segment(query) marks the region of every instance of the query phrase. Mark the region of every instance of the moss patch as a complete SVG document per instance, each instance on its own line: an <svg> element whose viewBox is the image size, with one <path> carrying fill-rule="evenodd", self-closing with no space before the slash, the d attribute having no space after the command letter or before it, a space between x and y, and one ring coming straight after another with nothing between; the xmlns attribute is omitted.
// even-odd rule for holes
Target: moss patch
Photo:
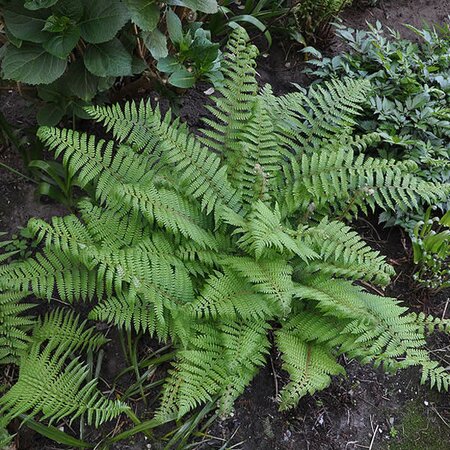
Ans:
<svg viewBox="0 0 450 450"><path fill-rule="evenodd" d="M410 403L405 410L401 423L396 428L398 434L394 442L389 445L389 450L441 450L450 446L450 430L430 407L423 406L420 402L416 401Z"/></svg>

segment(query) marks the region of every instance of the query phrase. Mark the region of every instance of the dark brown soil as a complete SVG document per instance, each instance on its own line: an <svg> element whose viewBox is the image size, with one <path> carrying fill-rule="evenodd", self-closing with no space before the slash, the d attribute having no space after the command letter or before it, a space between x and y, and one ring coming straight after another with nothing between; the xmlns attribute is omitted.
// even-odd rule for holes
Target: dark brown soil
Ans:
<svg viewBox="0 0 450 450"><path fill-rule="evenodd" d="M279 355L272 354L267 368L263 369L236 404L234 415L213 425L205 442L199 444L199 449L285 450L368 449L419 450L426 449L444 450L450 447L450 396L419 385L419 372L412 369L396 375L386 375L381 370L360 366L356 361L341 359L347 371L347 377L336 378L327 390L303 399L295 410L288 413L277 412L276 392L286 381L280 367ZM407 241L398 229L383 230L372 220L354 224L370 244L380 249L395 267L398 275L387 291L388 295L398 298L414 310L450 317L450 308L446 308L450 291L433 295L416 287L411 281L410 255ZM442 24L450 12L450 0L379 0L378 6L368 8L359 3L345 11L342 16L345 24L354 28L365 28L367 22L379 20L384 24L400 31L405 37L414 38L413 34L401 25L406 22L421 28L422 22ZM45 218L66 213L66 209L56 204L37 202L35 195L35 185L5 170L0 167L0 231L14 232L32 216ZM288 44L275 43L268 54L259 57L258 68L261 84L270 83L276 93L281 94L293 90L292 83L306 84L307 80L302 73L303 63L296 49ZM10 121L21 126L33 126L34 111L14 92L0 91L0 108ZM204 92L209 86L200 86L183 95L180 105L180 115L192 127L200 127L208 97ZM19 449L49 450L62 448L56 444L49 444L34 434L22 433ZM118 348L109 346L105 360L104 373L106 378L114 374L123 363ZM448 337L437 336L430 344L436 358L442 358L444 366L450 366L448 352L450 341ZM0 146L0 162L24 172L19 156L14 150ZM113 448L118 450L147 448L147 442L138 436L130 442L117 444ZM153 444L153 449L161 447L157 444Z"/></svg>

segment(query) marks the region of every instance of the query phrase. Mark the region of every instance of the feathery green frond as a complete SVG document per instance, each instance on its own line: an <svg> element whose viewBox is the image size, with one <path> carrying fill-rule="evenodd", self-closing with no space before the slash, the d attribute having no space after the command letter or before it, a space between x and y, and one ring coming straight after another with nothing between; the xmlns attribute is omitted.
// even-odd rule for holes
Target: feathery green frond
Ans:
<svg viewBox="0 0 450 450"><path fill-rule="evenodd" d="M76 358L71 357L72 351L79 345L72 333L60 333L45 341L33 341L20 359L20 368L18 380L8 392L0 398L0 414L4 415L5 420L10 420L24 413L34 416L42 412L43 419L58 421L70 415L72 421L81 415L85 416L88 424L94 424L98 426L102 423L116 417L129 408L118 401L112 401L103 396L97 388L97 380L88 381L89 369ZM72 332L86 340L85 331L79 330L76 318L72 323L67 324L66 330L72 327ZM50 324L52 320L56 321L53 325L61 324L60 320L66 320L54 314L45 321L43 335L48 334L45 330ZM36 339L40 338L38 327ZM69 323L74 317L68 316Z"/></svg>

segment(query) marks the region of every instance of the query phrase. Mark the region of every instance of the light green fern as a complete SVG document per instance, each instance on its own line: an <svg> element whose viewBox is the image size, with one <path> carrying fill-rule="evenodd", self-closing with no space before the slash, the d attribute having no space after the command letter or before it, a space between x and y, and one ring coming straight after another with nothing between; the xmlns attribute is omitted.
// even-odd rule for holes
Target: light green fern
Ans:
<svg viewBox="0 0 450 450"><path fill-rule="evenodd" d="M277 98L268 86L260 90L256 81L255 61L256 51L241 28L234 32L225 55L225 80L200 137L190 132L185 124L145 102L87 108L90 115L112 133L114 141L99 140L71 130L40 128L37 136L62 160L67 170L93 197L79 202L78 214L54 219L49 223L32 218L27 228L40 248L32 257L0 266L0 348L3 361L19 362L19 379L0 401L0 413L8 420L25 412L55 421L82 416L97 425L127 410L126 406L103 396L77 354L99 346L104 340L72 314L57 310L41 321L21 316L29 307L21 301L30 295L53 302L55 298L68 303L85 302L92 320L103 321L132 332L145 333L174 346L176 355L164 386L155 421L174 420L206 401L217 401L220 411L226 414L265 361L273 336L291 380L280 393L281 408L294 407L302 396L326 387L334 375L344 373L336 358L342 353L392 370L415 365L423 367L423 380L447 389L450 377L446 370L431 360L425 346L425 335L435 329L449 331L448 322L410 313L394 299L372 295L353 283L359 281L385 286L394 272L380 254L372 249L342 220L374 208L415 208L418 198L433 202L448 189L416 178L413 165L365 157L366 149L377 144L378 135L354 136L357 115L370 87L366 81L337 81Z"/></svg>

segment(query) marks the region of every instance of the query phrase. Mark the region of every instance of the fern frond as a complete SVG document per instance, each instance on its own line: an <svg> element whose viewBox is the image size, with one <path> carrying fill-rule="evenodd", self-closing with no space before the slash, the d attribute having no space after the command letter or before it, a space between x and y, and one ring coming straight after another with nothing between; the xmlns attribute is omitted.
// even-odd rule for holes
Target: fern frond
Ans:
<svg viewBox="0 0 450 450"><path fill-rule="evenodd" d="M313 86L306 92L297 92L269 99L271 108L271 115L277 125L278 131L284 139L285 143L291 148L297 149L301 154L309 149L320 146L326 139L334 139L341 135L348 135L355 122L355 118L362 110L361 106L366 100L371 84L365 80L343 79L345 80L332 80L321 85Z"/></svg>
<svg viewBox="0 0 450 450"><path fill-rule="evenodd" d="M19 375L18 380L7 393L0 398L0 414L4 415L5 420L10 420L26 412L31 417L41 413L44 420L49 418L51 422L60 420L68 416L73 420L84 414L88 423L98 426L102 423L112 419L129 408L119 401L112 401L103 396L97 388L97 380L88 381L89 369L76 359L71 359L71 355L74 341L71 335L59 334L55 339L50 339L44 347L41 342L32 342L28 349L21 357ZM76 331L76 335L83 335L83 331Z"/></svg>
<svg viewBox="0 0 450 450"><path fill-rule="evenodd" d="M284 332L282 327L276 334L276 344L282 354L283 368L290 376L290 381L283 389L280 396L280 409L285 410L297 405L300 398L307 394L312 394L318 390L322 390L330 384L332 375L336 375L345 373L344 369L337 363L335 357L329 349L318 344L307 343L290 332Z"/></svg>
<svg viewBox="0 0 450 450"><path fill-rule="evenodd" d="M290 160L290 166L287 170L296 175L287 175L292 182L291 190L287 189L286 202L290 211L302 210L307 211L309 205L313 202L317 210L332 210L345 215L356 214L360 208L366 213L368 205L373 211L376 205L386 209L394 210L398 208L404 211L411 210L418 206L418 199L422 199L428 202L432 202L442 198L445 193L442 187L422 180L413 173L416 168L416 164L409 162L397 162L366 157L362 154L356 156L354 149L346 145L342 145L335 141L331 141L322 147L320 151L309 155L303 154L298 164L294 159Z"/></svg>
<svg viewBox="0 0 450 450"><path fill-rule="evenodd" d="M39 298L51 299L55 288L62 300L69 302L92 299L96 291L96 274L81 265L74 255L65 255L61 252L44 249L43 253L38 253L35 257L9 264L11 265L0 266L0 289L26 293L31 292Z"/></svg>
<svg viewBox="0 0 450 450"><path fill-rule="evenodd" d="M124 206L135 211L139 211L152 226L155 222L160 226L175 234L180 233L187 238L191 239L204 248L217 249L217 244L211 232L206 229L212 225L208 218L201 213L200 209L175 192L163 189L158 190L153 184L147 183L148 184L132 185L125 184L117 187L114 193L114 202L110 205L115 209L119 210Z"/></svg>
<svg viewBox="0 0 450 450"><path fill-rule="evenodd" d="M256 261L248 257L229 256L221 259L221 263L225 266L238 273L253 284L255 290L267 296L273 303L273 307L279 309L281 314L286 314L290 311L293 291L292 268L285 259L275 256L264 260Z"/></svg>
<svg viewBox="0 0 450 450"><path fill-rule="evenodd" d="M354 348L347 351L349 355L357 357L365 363L373 361L376 367L382 363L387 370L395 370L406 365L414 365L413 360L406 360L401 363L399 359L424 346L425 342L424 336L420 331L416 321L411 315L405 314L407 308L398 305L398 301L390 298L373 295L363 291L360 287L354 286L349 281L328 279L321 277L307 280L303 285L296 285L294 295L304 300L314 300L318 309L322 313L347 322L341 333L356 336Z"/></svg>
<svg viewBox="0 0 450 450"><path fill-rule="evenodd" d="M231 219L230 223L236 226L235 234L242 234L238 242L246 251L252 253L258 260L267 253L267 250L274 249L280 253L291 253L296 255L305 261L312 259L318 256L305 242L295 239L296 233L288 227L283 225L281 213L276 203L274 210L270 208L260 200L252 204L252 209L245 220L241 220L233 222L234 217L229 217L224 213L224 221Z"/></svg>
<svg viewBox="0 0 450 450"><path fill-rule="evenodd" d="M31 339L34 344L38 343L40 344L48 342L56 348L61 342L64 343L65 348L73 352L79 350L97 350L108 341L105 337L98 333L95 333L94 328L86 328L87 321L81 321L79 316L72 311L61 308L54 310L47 314L38 323L34 328Z"/></svg>
<svg viewBox="0 0 450 450"><path fill-rule="evenodd" d="M178 350L177 359L165 385L160 408L155 418L161 422L180 417L203 402L219 396L219 406L222 412L229 412L236 397L242 393L245 387L257 372L257 368L264 363L264 357L269 345L267 334L268 325L263 321L238 321L218 323L214 326L208 325L200 325L195 328L196 332L185 349Z"/></svg>
<svg viewBox="0 0 450 450"><path fill-rule="evenodd" d="M208 108L217 120L203 119L210 128L201 130L205 136L200 140L208 146L224 156L229 166L230 177L234 177L234 172L240 165L246 151L245 145L242 141L242 137L253 114L258 88L255 76L256 72L256 65L255 58L258 52L255 46L248 44L248 36L245 30L239 27L229 40L224 55L223 67L224 79L223 86L218 89L220 95L215 98L215 105Z"/></svg>
<svg viewBox="0 0 450 450"><path fill-rule="evenodd" d="M317 272L352 279L362 279L382 285L387 285L395 272L393 268L387 264L384 257L377 251L372 250L361 238L357 233L340 221L329 221L327 217L317 224L312 226L305 226L299 233L299 239L304 242L320 256L306 264L302 264L298 270L311 273Z"/></svg>
<svg viewBox="0 0 450 450"><path fill-rule="evenodd" d="M26 350L30 340L27 332L35 323L32 317L22 315L27 311L36 305L21 302L27 295L27 293L7 292L0 292L0 365L3 364L17 363L18 356Z"/></svg>
<svg viewBox="0 0 450 450"><path fill-rule="evenodd" d="M107 142L101 139L97 143L94 137L71 130L44 127L40 127L37 134L47 147L55 152L55 157L63 154L63 163L71 176L77 175L77 179L82 188L96 179L96 196L101 202L105 201L109 194L119 183L137 183L149 177L150 168L146 159L135 153L130 147L120 146L115 150L113 141Z"/></svg>
<svg viewBox="0 0 450 450"><path fill-rule="evenodd" d="M216 319L219 318L226 320L236 319L240 317L244 319L257 318L269 318L274 316L276 311L266 297L254 289L251 283L231 271L227 271L224 273L217 272L209 277L199 295L189 306L193 313L198 318Z"/></svg>
<svg viewBox="0 0 450 450"><path fill-rule="evenodd" d="M170 124L170 120L161 119L160 114L156 114L149 102L141 105L138 110L134 105L127 105L122 112L119 106L107 107L88 107L88 112L94 119L107 125L108 129L112 129L114 135L121 140L127 139L133 143L135 138L130 130L140 129L143 141L140 146L146 149L145 155L150 158L153 154L158 161L158 167L168 168L178 176L178 183L184 188L186 196L200 199L202 207L209 213L223 204L237 211L241 210L239 194L228 181L226 165L221 167L219 157L204 147L200 143L193 135L189 133L186 126L179 124L179 120Z"/></svg>

